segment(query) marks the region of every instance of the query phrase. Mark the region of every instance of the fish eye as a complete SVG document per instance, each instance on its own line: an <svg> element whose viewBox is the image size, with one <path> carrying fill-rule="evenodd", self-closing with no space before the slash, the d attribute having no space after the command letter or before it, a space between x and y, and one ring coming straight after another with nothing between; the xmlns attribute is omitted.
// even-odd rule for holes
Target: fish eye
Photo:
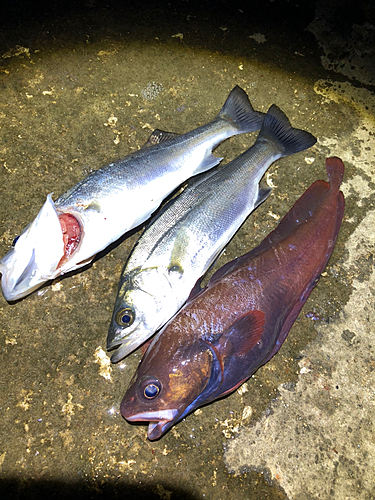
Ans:
<svg viewBox="0 0 375 500"><path fill-rule="evenodd" d="M140 394L144 399L149 400L155 399L159 394L161 390L162 387L160 382L157 378L153 377L152 378L148 377L146 377L146 378L140 385Z"/></svg>
<svg viewBox="0 0 375 500"><path fill-rule="evenodd" d="M119 326L127 327L133 324L133 323L135 319L135 314L133 310L129 308L122 308L117 312L116 317L116 321Z"/></svg>
<svg viewBox="0 0 375 500"><path fill-rule="evenodd" d="M17 242L20 237L20 235L17 235L14 239L11 246L13 247L15 246Z"/></svg>
<svg viewBox="0 0 375 500"><path fill-rule="evenodd" d="M159 394L160 390L160 389L156 384L152 383L150 384L149 384L145 387L143 392L144 396L148 399L152 399L156 397Z"/></svg>

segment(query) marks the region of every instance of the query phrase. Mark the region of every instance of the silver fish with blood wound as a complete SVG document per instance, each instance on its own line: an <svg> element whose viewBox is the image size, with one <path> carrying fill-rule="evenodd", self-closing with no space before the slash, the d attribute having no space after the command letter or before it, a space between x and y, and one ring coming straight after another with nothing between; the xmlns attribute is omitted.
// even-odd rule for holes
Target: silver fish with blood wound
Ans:
<svg viewBox="0 0 375 500"><path fill-rule="evenodd" d="M61 196L54 202L49 194L40 211L32 223L28 225L15 241L13 246L0 261L1 283L4 298L9 301L17 300L27 295L47 281L86 265L101 251L125 233L145 221L158 207L162 201L166 197L188 178L212 168L222 160L212 154L212 150L222 141L234 135L258 130L262 123L264 115L253 110L246 93L237 85L231 92L217 117L211 122L183 135L177 135L156 130L143 148L92 173Z"/></svg>

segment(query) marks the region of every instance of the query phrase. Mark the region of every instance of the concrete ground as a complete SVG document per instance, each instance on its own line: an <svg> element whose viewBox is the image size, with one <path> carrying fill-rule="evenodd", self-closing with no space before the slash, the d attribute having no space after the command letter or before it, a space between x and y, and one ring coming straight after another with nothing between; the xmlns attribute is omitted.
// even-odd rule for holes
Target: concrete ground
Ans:
<svg viewBox="0 0 375 500"><path fill-rule="evenodd" d="M371 2L300 2L289 1L148 3L136 5L94 1L83 4L14 2L2 7L0 39L0 255L5 254L15 236L35 217L49 192L56 197L94 170L141 147L154 127L183 133L209 121L220 109L229 91L237 84L246 90L255 108L264 112L274 102L287 114L293 125L313 133L319 141L310 150L276 162L268 171L267 180L274 188L270 198L250 217L227 247L215 268L252 248L268 234L301 194L316 178L326 179L325 157L340 156L347 166L342 188L346 199L346 211L336 247L321 280L307 302L279 353L233 394L188 416L157 442L148 442L145 425L130 425L119 415L119 404L141 356L139 351L112 367L104 349L120 271L141 231L135 232L109 250L86 269L60 279L17 303L9 304L0 296L1 359L0 416L0 490L2 498L91 498L190 499L309 499L367 500L375 498L374 294L375 192L375 15ZM228 162L254 143L255 134L233 137L218 148L217 153Z"/></svg>

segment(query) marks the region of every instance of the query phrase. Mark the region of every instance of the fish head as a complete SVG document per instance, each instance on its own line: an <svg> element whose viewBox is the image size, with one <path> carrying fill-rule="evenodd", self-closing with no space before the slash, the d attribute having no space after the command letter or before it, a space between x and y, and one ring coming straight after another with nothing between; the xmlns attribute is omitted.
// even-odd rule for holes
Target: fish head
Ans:
<svg viewBox="0 0 375 500"><path fill-rule="evenodd" d="M209 400L216 391L221 382L221 375L220 364L206 342L198 341L189 346L181 345L167 346L165 341L173 344L173 339L165 338L158 342L159 334L152 343L143 358L120 405L120 411L124 418L131 422L149 422L148 431L148 439L153 440L158 439L172 426L196 408Z"/></svg>
<svg viewBox="0 0 375 500"><path fill-rule="evenodd" d="M107 338L107 350L116 349L111 358L111 362L118 362L138 347L153 335L172 316L182 304L177 304L177 298L168 275L168 271L159 266L144 268L138 267L124 274L120 282Z"/></svg>
<svg viewBox="0 0 375 500"><path fill-rule="evenodd" d="M17 300L30 293L37 288L44 282L54 277L53 275L64 253L64 244L62 230L57 211L50 195L48 195L46 201L33 222L26 227L19 237L15 238L12 248L8 252L0 261L1 283L3 294L6 300L11 301Z"/></svg>

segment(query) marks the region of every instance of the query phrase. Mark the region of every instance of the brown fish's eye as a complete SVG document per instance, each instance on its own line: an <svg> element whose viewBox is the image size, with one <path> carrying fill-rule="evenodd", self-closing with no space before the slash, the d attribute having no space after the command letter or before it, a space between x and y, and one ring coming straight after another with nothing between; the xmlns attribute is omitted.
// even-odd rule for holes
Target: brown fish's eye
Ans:
<svg viewBox="0 0 375 500"><path fill-rule="evenodd" d="M154 383L149 383L145 388L143 393L146 398L149 399L153 399L159 394L160 390L160 388Z"/></svg>
<svg viewBox="0 0 375 500"><path fill-rule="evenodd" d="M141 381L139 387L139 394L143 399L148 400L152 400L156 398L161 392L162 386L159 380L155 377L145 376Z"/></svg>
<svg viewBox="0 0 375 500"><path fill-rule="evenodd" d="M116 321L119 326L127 327L133 324L133 323L135 319L135 314L133 310L129 308L123 308L118 311L116 315Z"/></svg>

